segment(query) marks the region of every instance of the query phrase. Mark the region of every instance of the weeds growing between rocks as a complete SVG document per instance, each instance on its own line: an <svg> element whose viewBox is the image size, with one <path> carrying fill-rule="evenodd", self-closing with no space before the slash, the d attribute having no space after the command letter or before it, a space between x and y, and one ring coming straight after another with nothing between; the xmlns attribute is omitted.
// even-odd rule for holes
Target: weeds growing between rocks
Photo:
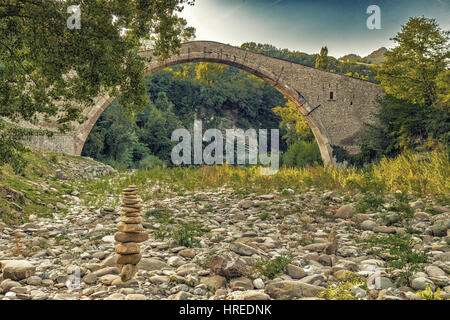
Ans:
<svg viewBox="0 0 450 320"><path fill-rule="evenodd" d="M96 199L112 194L120 195L120 191L128 185L133 184L137 186L144 201L151 199L162 199L168 196L176 196L181 193L225 187L230 187L237 193L245 196L251 193L262 194L274 191L284 192L288 197L287 187L296 194L312 187L322 190L351 191L356 190L364 195L358 205L358 211L362 212L371 209L376 209L384 203L383 193L400 191L404 194L410 192L417 196L423 197L428 196L439 197L444 203L449 202L448 193L450 186L450 167L448 155L444 153L431 153L428 160L419 164L419 154L405 154L393 159L385 159L363 170L352 168L345 169L333 167L314 166L300 169L282 168L274 175L262 175L259 167L235 167L227 165L217 166L164 168L158 167L151 170L139 170L131 172L124 172L118 175L95 180L84 187L89 191L96 194Z"/></svg>
<svg viewBox="0 0 450 320"><path fill-rule="evenodd" d="M360 276L351 272L344 272L341 278L337 284L328 284L327 289L318 294L318 297L328 300L358 300L363 297L358 297L352 293L352 288L358 287L366 292L366 295L368 290L366 281Z"/></svg>
<svg viewBox="0 0 450 320"><path fill-rule="evenodd" d="M383 255L385 261L385 265L388 271L400 270L397 276L397 283L400 285L408 285L411 281L412 277L414 273L423 270L423 265L429 261L426 253L414 249L414 247L417 242L411 234L405 234L403 235L397 234L395 235L374 235L365 243L371 248L368 253L378 255Z"/></svg>
<svg viewBox="0 0 450 320"><path fill-rule="evenodd" d="M261 260L255 263L253 267L256 272L261 276L265 276L269 279L273 279L287 267L291 263L292 259L288 257L284 256L279 256L271 260Z"/></svg>

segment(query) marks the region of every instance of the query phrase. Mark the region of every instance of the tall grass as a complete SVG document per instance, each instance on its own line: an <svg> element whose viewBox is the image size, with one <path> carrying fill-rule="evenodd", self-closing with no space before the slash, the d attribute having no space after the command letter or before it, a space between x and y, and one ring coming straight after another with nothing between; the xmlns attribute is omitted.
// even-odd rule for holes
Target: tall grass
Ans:
<svg viewBox="0 0 450 320"><path fill-rule="evenodd" d="M373 169L375 175L382 177L385 182L387 190L394 190L398 189L404 191L409 191L421 195L431 195L448 196L450 188L450 170L448 154L443 152L439 153L430 153L425 160L417 154L404 154L392 160L384 159L376 166Z"/></svg>
<svg viewBox="0 0 450 320"><path fill-rule="evenodd" d="M416 154L406 153L394 159L384 159L380 162L364 169L315 166L304 168L283 168L273 175L262 175L259 167L208 166L181 168L158 168L121 173L119 176L115 176L96 181L87 185L87 189L96 193L119 195L121 190L131 184L137 185L144 200L154 197L166 197L169 192L176 193L225 187L229 187L242 194L254 193L268 193L275 190L280 191L288 187L298 192L313 187L319 189L350 190L369 191L379 193L400 191L413 193L417 196L430 196L448 199L450 187L449 176L450 170L448 154L444 153L431 153L425 158ZM155 191L155 184L160 188Z"/></svg>

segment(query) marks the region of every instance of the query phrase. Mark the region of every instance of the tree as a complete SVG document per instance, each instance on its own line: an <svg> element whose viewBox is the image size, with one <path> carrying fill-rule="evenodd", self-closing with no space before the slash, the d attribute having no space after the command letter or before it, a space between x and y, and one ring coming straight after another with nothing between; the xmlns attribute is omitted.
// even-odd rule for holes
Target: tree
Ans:
<svg viewBox="0 0 450 320"><path fill-rule="evenodd" d="M449 31L443 31L438 25L435 20L423 17L410 18L393 40L399 45L385 53L387 59L378 71L378 79L388 94L390 94L399 99L407 100L410 103L431 106L437 101L438 89L438 82L442 73L448 71L450 54L449 47Z"/></svg>
<svg viewBox="0 0 450 320"><path fill-rule="evenodd" d="M324 47L322 47L320 53L317 57L315 65L316 68L320 69L327 70L329 65L328 60L328 50L326 46Z"/></svg>
<svg viewBox="0 0 450 320"><path fill-rule="evenodd" d="M282 118L282 120L280 124L280 128L284 129L288 132L283 138L287 140L287 144L291 145L297 141L302 140L310 141L314 140L313 134L308 124L303 116L297 107L289 100L284 107L279 106L272 109L274 113Z"/></svg>
<svg viewBox="0 0 450 320"><path fill-rule="evenodd" d="M289 149L283 154L282 161L282 165L289 167L300 167L300 168L315 164L323 164L319 148L315 141L298 141L289 147Z"/></svg>
<svg viewBox="0 0 450 320"><path fill-rule="evenodd" d="M106 152L113 161L117 163L121 163L126 165L131 166L133 159L133 151L134 145L138 143L138 139L133 129L133 126L130 120L122 114L118 113L119 117L110 119L108 119L110 123L109 129L104 133L105 137L105 143L107 148Z"/></svg>
<svg viewBox="0 0 450 320"><path fill-rule="evenodd" d="M177 52L182 40L192 37L195 30L186 26L186 21L175 14L183 10L184 5L192 5L195 0L155 0L151 1L133 0L126 1L118 0L52 1L32 0L6 0L0 6L0 116L15 121L20 119L35 120L38 114L47 119L54 116L58 128L62 131L70 130L70 121L83 121L83 110L93 103L92 99L102 93L107 93L111 96L117 96L121 91L120 102L130 113L144 105L147 99L143 78L145 67L145 58L138 56L138 51L144 41L152 42L156 56L162 60ZM12 135L4 132L9 127L1 125L0 145L10 144L11 148L1 148L0 165L20 158L19 147L15 147L18 140L24 135ZM69 6L79 4L80 12L80 29L69 28L70 13Z"/></svg>
<svg viewBox="0 0 450 320"><path fill-rule="evenodd" d="M204 82L209 85L213 85L214 83L218 82L225 68L226 67L222 64L212 63L207 63L201 62L196 65L195 71L197 76L197 79Z"/></svg>
<svg viewBox="0 0 450 320"><path fill-rule="evenodd" d="M168 101L164 92L160 93L158 101L165 105L157 105L157 104L149 106L149 111L147 120L144 126L138 130L139 140L147 146L152 151L152 155L156 156L160 159L169 163L171 158L171 151L176 144L177 143L171 140L171 135L173 131L182 127L181 122L176 117L173 112L173 105Z"/></svg>

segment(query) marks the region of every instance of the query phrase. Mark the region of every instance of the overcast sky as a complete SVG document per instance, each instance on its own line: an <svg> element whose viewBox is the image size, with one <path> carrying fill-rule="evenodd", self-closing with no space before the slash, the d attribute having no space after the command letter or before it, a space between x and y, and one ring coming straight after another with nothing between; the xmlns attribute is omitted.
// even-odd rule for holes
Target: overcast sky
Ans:
<svg viewBox="0 0 450 320"><path fill-rule="evenodd" d="M411 16L424 16L436 19L442 29L450 30L450 0L196 0L196 6L186 8L182 15L190 25L196 28L196 40L211 40L238 46L245 42L268 43L280 48L286 48L311 53L318 53L321 47L327 45L331 56L340 57L349 53L355 53L364 56L383 46L392 47L394 42L388 39L395 35ZM371 15L365 12L370 5L378 5L381 10L381 30L369 30L366 25L367 18Z"/></svg>

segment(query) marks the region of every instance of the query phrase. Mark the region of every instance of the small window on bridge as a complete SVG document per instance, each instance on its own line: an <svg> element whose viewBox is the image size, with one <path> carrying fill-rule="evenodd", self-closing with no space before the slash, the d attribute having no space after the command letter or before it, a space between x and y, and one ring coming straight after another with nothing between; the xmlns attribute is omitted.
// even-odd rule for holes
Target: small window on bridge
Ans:
<svg viewBox="0 0 450 320"><path fill-rule="evenodd" d="M353 104L352 100L350 103L351 107Z"/></svg>
<svg viewBox="0 0 450 320"><path fill-rule="evenodd" d="M334 100L334 92L331 91L330 94L330 98L328 99L333 100Z"/></svg>

